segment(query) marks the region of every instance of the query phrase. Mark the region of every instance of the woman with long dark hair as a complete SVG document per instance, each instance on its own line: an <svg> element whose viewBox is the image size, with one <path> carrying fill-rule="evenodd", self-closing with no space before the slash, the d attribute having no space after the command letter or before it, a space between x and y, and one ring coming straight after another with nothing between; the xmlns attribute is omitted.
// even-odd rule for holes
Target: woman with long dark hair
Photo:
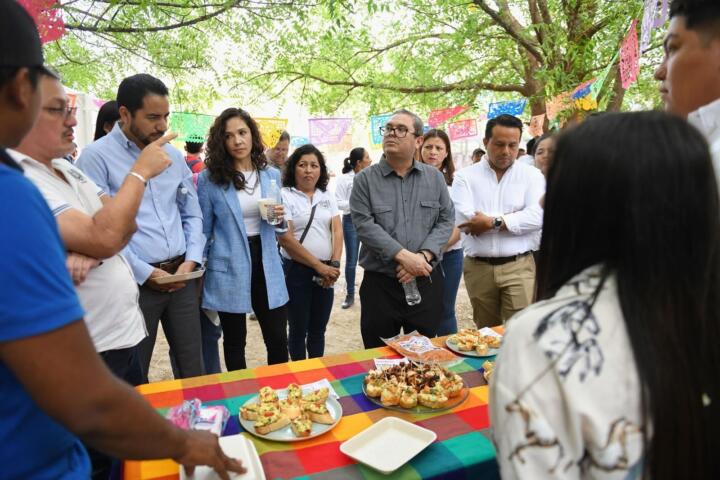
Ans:
<svg viewBox="0 0 720 480"><path fill-rule="evenodd" d="M720 214L718 191L708 148L700 134L682 119L656 112L609 114L589 120L560 136L548 175L543 234L537 278L539 302L510 319L490 388L491 414L502 478L649 478L654 480L720 478L720 271Z"/></svg>
<svg viewBox="0 0 720 480"><path fill-rule="evenodd" d="M437 331L437 336L449 335L457 332L457 320L455 310L456 298L462 276L463 266L463 253L460 230L455 228L444 250L441 266L445 278L443 294L443 316ZM421 162L428 164L440 170L444 177L450 194L455 169L449 136L441 129L431 129L423 135L419 153Z"/></svg>
<svg viewBox="0 0 720 480"><path fill-rule="evenodd" d="M342 213L343 234L345 245L345 264L346 296L341 306L344 309L350 308L354 303L356 269L358 260L359 242L350 214L349 200L355 175L371 164L369 153L363 147L356 147L350 151L349 155L344 161L342 172L343 174L337 181L335 195L338 207Z"/></svg>
<svg viewBox="0 0 720 480"><path fill-rule="evenodd" d="M324 156L315 146L308 144L297 148L288 159L283 177L282 199L287 211L288 230L280 239L285 266L287 287L290 299L288 305L289 337L289 350L292 361L324 356L325 332L331 311L334 295L333 286L339 276L340 258L342 254L343 236L340 215L334 196L326 190L329 178Z"/></svg>
<svg viewBox="0 0 720 480"><path fill-rule="evenodd" d="M94 141L108 134L113 128L116 122L120 119L120 115L117 103L114 99L103 104L100 108L96 120L96 124L94 136Z"/></svg>
<svg viewBox="0 0 720 480"><path fill-rule="evenodd" d="M267 350L267 364L283 363L288 361L286 304L288 299L276 238L276 227L261 218L258 201L268 197L273 181L279 190L281 176L276 169L268 167L259 130L255 121L244 109L228 108L216 118L208 134L206 157L207 168L201 172L198 181L198 195L204 218L203 229L208 240L206 248L207 266L204 283L202 307L218 311L222 327L225 362L229 371L245 368L246 313L254 311L257 316ZM284 212L280 206L274 211L279 215Z"/></svg>

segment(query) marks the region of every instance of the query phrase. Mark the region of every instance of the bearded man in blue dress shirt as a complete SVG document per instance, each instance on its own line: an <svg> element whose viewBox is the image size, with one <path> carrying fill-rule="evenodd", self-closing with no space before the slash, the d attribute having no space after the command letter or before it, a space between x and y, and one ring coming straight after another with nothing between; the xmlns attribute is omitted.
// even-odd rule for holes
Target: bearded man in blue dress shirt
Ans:
<svg viewBox="0 0 720 480"><path fill-rule="evenodd" d="M149 180L145 179L146 189L136 220L138 229L123 252L140 287L139 303L145 319L148 335L140 345L140 359L146 381L157 333L158 323L162 321L163 329L175 359L180 379L203 374L198 297L198 279L182 283L160 284L157 279L173 274L189 273L201 264L205 238L202 232L202 216L190 171L181 152L170 145L165 145L165 149L173 162L165 172ZM110 196L116 193L127 175L138 175L130 169L143 148L164 135L168 128L169 106L167 87L158 79L146 74L137 74L123 80L118 88L117 100L121 119L109 134L85 148L76 165Z"/></svg>

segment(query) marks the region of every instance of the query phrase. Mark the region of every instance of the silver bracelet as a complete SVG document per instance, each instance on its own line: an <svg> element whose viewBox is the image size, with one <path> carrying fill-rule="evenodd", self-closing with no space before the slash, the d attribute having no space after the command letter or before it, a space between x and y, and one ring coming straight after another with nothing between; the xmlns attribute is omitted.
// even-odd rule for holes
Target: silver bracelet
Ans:
<svg viewBox="0 0 720 480"><path fill-rule="evenodd" d="M148 182L141 174L140 174L136 172L132 171L131 170L128 174L129 176L133 176L140 180L146 187Z"/></svg>

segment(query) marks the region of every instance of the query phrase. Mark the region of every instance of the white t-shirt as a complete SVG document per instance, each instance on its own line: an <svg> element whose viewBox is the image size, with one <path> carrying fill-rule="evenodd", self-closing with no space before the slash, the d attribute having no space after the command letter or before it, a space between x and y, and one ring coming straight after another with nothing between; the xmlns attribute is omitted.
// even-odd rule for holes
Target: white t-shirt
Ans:
<svg viewBox="0 0 720 480"><path fill-rule="evenodd" d="M247 236L256 236L260 234L261 222L260 212L258 202L262 197L261 186L258 180L257 171L254 170L250 172L242 172L246 180L246 187L250 190L254 186L256 187L251 195L246 189L236 190L237 196L242 212Z"/></svg>
<svg viewBox="0 0 720 480"><path fill-rule="evenodd" d="M351 194L355 173L353 170L340 176L337 180L335 192L335 195L338 207L344 215L350 214L350 208L349 201Z"/></svg>
<svg viewBox="0 0 720 480"><path fill-rule="evenodd" d="M477 236L469 235L464 236L463 241L465 255L475 257L505 257L520 254L537 248L537 232L542 229L543 211L539 202L545 191L545 178L537 168L515 161L506 171L499 182L487 159L483 159L479 162L456 172L454 178L451 197L455 207L456 225L470 220L478 210L491 217L502 217L508 231L489 231Z"/></svg>
<svg viewBox="0 0 720 480"><path fill-rule="evenodd" d="M320 260L330 260L332 255L332 219L340 214L333 194L316 189L311 200L307 195L293 187L280 189L285 210L285 218L293 223L293 236L299 241L310 217L312 207L317 205L313 221L302 245L314 256ZM282 253L285 258L291 257L283 248Z"/></svg>
<svg viewBox="0 0 720 480"><path fill-rule="evenodd" d="M97 352L127 348L137 345L147 334L144 320L138 303L139 291L130 267L121 255L117 254L107 259L102 259L102 264L90 270L84 282L75 287L85 313L84 319ZM80 170L64 159L56 159L51 162L55 169L63 173L68 182L59 178L44 165L17 152L10 151L11 155L23 166L26 175L40 190L47 202L54 216L58 217L69 210L74 209L92 217L102 207L101 196L106 194Z"/></svg>
<svg viewBox="0 0 720 480"><path fill-rule="evenodd" d="M531 305L508 321L505 336L490 383L490 412L502 479L639 479L642 466L642 439L641 386L632 349L620 306L614 277L607 278L594 303L593 298L601 280L599 267L590 267L566 283L553 298Z"/></svg>
<svg viewBox="0 0 720 480"><path fill-rule="evenodd" d="M461 234L460 239L454 244L447 249L447 252L458 250L463 248L463 238L465 234L461 232ZM452 201L452 190L451 186L448 186L448 192L450 196L450 197Z"/></svg>

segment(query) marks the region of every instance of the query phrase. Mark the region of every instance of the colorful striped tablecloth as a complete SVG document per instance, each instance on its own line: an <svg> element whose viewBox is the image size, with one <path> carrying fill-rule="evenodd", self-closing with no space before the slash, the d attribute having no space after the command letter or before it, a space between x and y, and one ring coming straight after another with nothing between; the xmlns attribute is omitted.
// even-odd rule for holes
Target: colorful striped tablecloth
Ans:
<svg viewBox="0 0 720 480"><path fill-rule="evenodd" d="M206 405L225 405L232 414L222 435L231 435L244 432L238 421L239 407L265 385L282 390L290 383L306 384L327 378L336 391L343 409L343 418L333 430L321 436L301 442L283 443L262 440L247 433L242 433L255 442L267 479L374 479L379 478L408 479L499 479L494 447L489 437L488 388L480 370L484 359L468 358L450 369L461 375L471 388L466 401L450 411L428 414L409 414L384 409L369 401L361 391L365 374L374 367L373 358L399 358L391 348L385 347L325 357L200 377L141 385L138 389L155 408L162 413L186 399L198 398ZM340 444L386 416L396 416L437 432L438 440L389 477L356 462L339 451ZM171 460L155 461L126 461L123 476L127 479L178 479L179 466Z"/></svg>

